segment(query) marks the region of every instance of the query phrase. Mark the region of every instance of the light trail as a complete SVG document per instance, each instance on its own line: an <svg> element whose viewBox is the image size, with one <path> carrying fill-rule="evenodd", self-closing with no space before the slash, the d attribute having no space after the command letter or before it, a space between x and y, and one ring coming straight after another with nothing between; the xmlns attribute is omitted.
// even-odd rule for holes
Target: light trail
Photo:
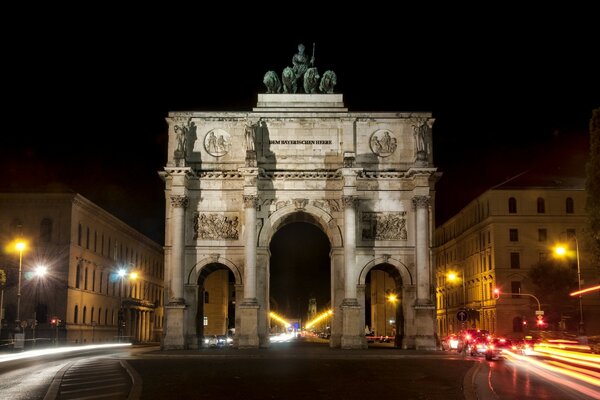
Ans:
<svg viewBox="0 0 600 400"><path fill-rule="evenodd" d="M131 346L131 343L118 343L116 344L92 345L69 347L63 347L48 349L35 350L27 351L20 353L0 356L0 363L10 361L23 359L30 358L40 357L46 355L66 353L84 350L95 350L107 348L123 347L127 346Z"/></svg>
<svg viewBox="0 0 600 400"><path fill-rule="evenodd" d="M333 309L332 311L331 309L324 312L317 316L313 319L308 322L304 328L309 329L324 319L329 317L333 315Z"/></svg>
<svg viewBox="0 0 600 400"><path fill-rule="evenodd" d="M274 312L270 312L269 314L271 318L283 325L285 327L291 327L291 323L290 323L282 317L277 314Z"/></svg>
<svg viewBox="0 0 600 400"><path fill-rule="evenodd" d="M519 365L545 378L550 381L560 384L582 393L592 398L600 400L600 393L597 389L593 389L570 380L564 379L560 376L554 374L563 375L590 384L597 387L600 387L600 380L588 375L577 372L536 360L533 357L521 356L509 351L503 351L510 359L522 361Z"/></svg>

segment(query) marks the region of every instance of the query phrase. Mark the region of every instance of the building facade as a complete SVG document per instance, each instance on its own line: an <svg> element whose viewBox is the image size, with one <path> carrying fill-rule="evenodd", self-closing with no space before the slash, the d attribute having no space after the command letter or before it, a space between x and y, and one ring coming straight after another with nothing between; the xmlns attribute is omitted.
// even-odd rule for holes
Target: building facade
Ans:
<svg viewBox="0 0 600 400"><path fill-rule="evenodd" d="M433 122L430 113L372 113L350 112L345 108L342 94L259 94L257 107L251 112L171 112L167 119L169 130L168 162L161 174L165 182L166 204L165 288L167 292L166 319L163 349L195 348L203 334L201 295L207 274L220 269L231 271L235 282L235 345L239 347L265 347L269 345L269 261L269 245L272 237L283 226L296 221L315 225L326 234L330 242L331 302L333 310L330 346L346 348L365 348L365 281L370 269L385 269L393 276L399 300L397 308L398 345L407 348L435 348L435 311L430 253L433 216L434 183L437 178L431 151L431 129Z"/></svg>
<svg viewBox="0 0 600 400"><path fill-rule="evenodd" d="M468 328L484 329L496 334L521 337L532 330L538 330L537 319L540 310L549 313L548 304L538 304L534 286L527 274L535 264L554 256L553 249L558 242L566 242L574 248L574 239L578 237L578 243L584 242L586 224L584 179L568 178L557 179L527 172L490 189L474 200L456 215L436 229L434 258L436 286L437 328L441 337ZM598 294L581 298L588 332L596 332L600 327L593 316L599 311ZM598 283L598 273L589 262L584 246L579 245L581 281L582 286L591 286ZM578 311L574 309L572 314L564 318L579 319ZM576 268L574 257L570 268ZM466 313L458 315L462 308ZM497 287L499 294L493 293ZM569 328L565 324L561 329ZM465 321L458 320L464 316Z"/></svg>
<svg viewBox="0 0 600 400"><path fill-rule="evenodd" d="M163 296L163 251L160 246L82 196L77 194L39 193L2 193L0 197L0 235L4 249L2 266L7 270L9 278L4 293L3 338L9 338L14 331L18 312L27 340L37 337L69 343L88 343L130 340L137 342L159 341L162 332L163 318L162 306ZM22 275L20 307L17 307L19 254L13 249L16 239L28 243L22 253ZM35 275L37 266L45 267L45 275Z"/></svg>

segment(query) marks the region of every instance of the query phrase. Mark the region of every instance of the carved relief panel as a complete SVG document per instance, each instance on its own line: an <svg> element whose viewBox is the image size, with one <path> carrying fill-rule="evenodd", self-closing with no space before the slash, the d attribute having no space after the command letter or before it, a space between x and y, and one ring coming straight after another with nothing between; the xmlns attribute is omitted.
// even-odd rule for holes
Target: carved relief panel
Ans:
<svg viewBox="0 0 600 400"><path fill-rule="evenodd" d="M406 212L392 212L388 213L372 212L361 212L361 224L362 240L407 240L406 217Z"/></svg>

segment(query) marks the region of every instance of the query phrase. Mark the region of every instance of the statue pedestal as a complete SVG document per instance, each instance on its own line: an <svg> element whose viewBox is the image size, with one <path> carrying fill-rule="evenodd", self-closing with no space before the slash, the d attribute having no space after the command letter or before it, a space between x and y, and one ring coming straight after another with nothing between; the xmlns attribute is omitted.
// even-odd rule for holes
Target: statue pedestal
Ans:
<svg viewBox="0 0 600 400"><path fill-rule="evenodd" d="M186 306L184 305L174 304L176 305L169 305L165 306L166 319L167 323L165 326L167 329L161 345L162 350L178 350L185 349L185 334L184 313Z"/></svg>
<svg viewBox="0 0 600 400"><path fill-rule="evenodd" d="M259 348L258 323L258 313L259 305L254 302L244 302L239 306L240 318L240 324L239 335L236 331L236 335L238 338L238 348Z"/></svg>
<svg viewBox="0 0 600 400"><path fill-rule="evenodd" d="M252 150L247 150L246 152L245 165L247 167L257 167L257 160L256 151Z"/></svg>
<svg viewBox="0 0 600 400"><path fill-rule="evenodd" d="M362 326L361 311L361 307L357 301L353 299L345 299L341 307L342 311L342 325L341 348L344 349L364 349L368 347L364 336L364 329Z"/></svg>

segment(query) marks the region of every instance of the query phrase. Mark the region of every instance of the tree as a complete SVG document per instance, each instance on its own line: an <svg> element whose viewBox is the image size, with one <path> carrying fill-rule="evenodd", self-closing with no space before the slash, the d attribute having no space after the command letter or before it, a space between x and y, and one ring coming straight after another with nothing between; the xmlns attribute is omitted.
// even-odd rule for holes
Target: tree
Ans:
<svg viewBox="0 0 600 400"><path fill-rule="evenodd" d="M536 264L529 270L528 275L534 286L534 294L547 309L545 319L548 323L557 325L561 320L563 315L570 313L573 317L576 313L576 301L568 295L578 287L577 280L577 272L568 261L553 259L549 259Z"/></svg>
<svg viewBox="0 0 600 400"><path fill-rule="evenodd" d="M589 126L590 132L590 156L586 168L586 189L587 195L586 210L588 217L592 240L592 251L594 263L600 265L600 107L592 111L592 115Z"/></svg>

